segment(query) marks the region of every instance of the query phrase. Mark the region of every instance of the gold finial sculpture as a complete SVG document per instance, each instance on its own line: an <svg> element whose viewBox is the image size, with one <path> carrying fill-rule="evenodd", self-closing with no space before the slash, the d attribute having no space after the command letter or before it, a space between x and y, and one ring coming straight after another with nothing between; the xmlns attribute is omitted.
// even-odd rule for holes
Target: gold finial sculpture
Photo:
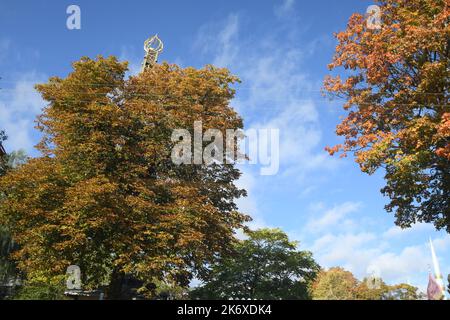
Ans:
<svg viewBox="0 0 450 320"><path fill-rule="evenodd" d="M156 63L157 63L158 55L162 52L163 48L163 43L159 38L157 34L147 39L144 43L144 49L146 53L142 64L141 71L142 72Z"/></svg>

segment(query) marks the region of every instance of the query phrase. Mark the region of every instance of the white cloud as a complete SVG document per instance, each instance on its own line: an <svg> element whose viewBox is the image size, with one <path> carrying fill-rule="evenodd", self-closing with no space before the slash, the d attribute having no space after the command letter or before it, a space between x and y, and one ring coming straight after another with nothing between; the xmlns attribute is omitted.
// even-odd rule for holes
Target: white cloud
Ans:
<svg viewBox="0 0 450 320"><path fill-rule="evenodd" d="M368 260L374 253L374 249L358 252L361 247L365 246L375 240L376 236L372 233L368 232L361 232L359 233L327 234L315 240L313 245L311 248L316 255L320 263L324 264L326 266L342 265L351 270L359 269L354 267L356 265L358 266Z"/></svg>
<svg viewBox="0 0 450 320"><path fill-rule="evenodd" d="M254 214L258 211L257 206L256 200L252 197L253 191L255 187L255 177L247 170L242 170L242 175L236 183L236 187L247 190L248 196L244 198L240 198L238 202L240 210L249 214Z"/></svg>
<svg viewBox="0 0 450 320"><path fill-rule="evenodd" d="M237 44L237 37L239 29L239 18L237 14L233 14L228 17L228 20L224 28L218 35L218 40L220 44L221 49L219 54L215 58L213 64L219 66L229 66L236 58L239 52L239 47Z"/></svg>
<svg viewBox="0 0 450 320"><path fill-rule="evenodd" d="M433 244L437 252L438 251L446 252L450 251L450 235L447 234L447 236L438 238L432 238Z"/></svg>
<svg viewBox="0 0 450 320"><path fill-rule="evenodd" d="M281 4L277 5L274 10L275 14L279 17L282 17L291 12L295 3L295 0L280 0Z"/></svg>
<svg viewBox="0 0 450 320"><path fill-rule="evenodd" d="M252 217L252 221L247 224L252 230L269 227L269 226L265 220L261 215L257 202L257 198L255 197L256 191L256 184L257 182L254 174L249 170L243 168L241 178L235 183L238 188L246 189L248 196L238 199L236 202L240 211Z"/></svg>
<svg viewBox="0 0 450 320"><path fill-rule="evenodd" d="M325 230L332 226L335 230L348 224L351 220L345 218L351 213L357 212L361 207L361 203L349 202L342 203L344 204L337 205L330 209L326 210L324 214L320 217L316 219L312 219L307 223L306 228L308 232L317 232Z"/></svg>
<svg viewBox="0 0 450 320"><path fill-rule="evenodd" d="M34 84L46 81L46 76L34 72L30 72L22 75L15 83L14 87L2 90L0 97L0 128L4 129L9 137L4 146L10 151L19 149L23 149L29 154L32 150L34 145L37 141L33 136L34 129L36 116L40 113L45 104L38 92L34 88Z"/></svg>
<svg viewBox="0 0 450 320"><path fill-rule="evenodd" d="M410 236L414 233L421 232L430 232L434 230L434 226L432 224L426 223L418 223L407 229L403 229L397 226L394 226L390 228L385 232L383 233L383 237L388 239L402 237L406 236Z"/></svg>
<svg viewBox="0 0 450 320"><path fill-rule="evenodd" d="M381 276L387 283L395 283L406 282L409 280L416 280L415 285L423 286L426 279L426 275L427 267L430 262L429 254L425 244L414 246L409 246L398 252L385 243L381 241L376 233L372 232L349 232L337 235L330 233L325 235L315 240L311 248L320 264L325 267L342 266L352 272L360 279L365 278L368 274L367 270L376 268ZM413 279L414 275L418 275L417 279Z"/></svg>
<svg viewBox="0 0 450 320"><path fill-rule="evenodd" d="M312 213L303 230L299 233L290 233L295 237L304 236L310 233L314 234L312 242L308 247L313 253L320 265L327 268L335 266L341 266L351 271L360 279L369 275L368 270L378 270L381 277L388 283L410 283L417 286L422 290L426 287L428 269L432 262L428 242L428 236L432 235L434 243L438 256L445 257L450 250L450 235L436 233L431 225L417 224L410 229L404 230L394 227L385 232L378 233L371 227L370 232L367 225L351 217L350 214L360 212L364 207L359 203L347 202L330 208L325 207L323 203L317 203L310 207ZM441 264L443 274L447 274L450 268ZM448 263L448 258L440 262ZM408 235L407 240L403 235Z"/></svg>
<svg viewBox="0 0 450 320"><path fill-rule="evenodd" d="M144 51L142 48L141 57L139 55L133 47L126 46L122 46L121 48L121 52L119 58L120 61L128 61L128 70L129 68L128 75L132 76L137 75L140 71L141 67L141 63L144 56Z"/></svg>
<svg viewBox="0 0 450 320"><path fill-rule="evenodd" d="M316 104L304 93L313 91L315 83L309 79L308 75L301 72L300 66L306 54L312 54L304 51L298 42L284 42L278 39L276 30L262 36L259 41L246 41L245 34L241 34L241 16L232 13L223 23L209 24L201 28L195 43L195 48L200 49L201 53L211 55L215 65L228 67L241 78L243 83L237 89L237 96L232 104L244 118L246 123L246 128L267 128L280 130L280 177L301 181L310 172L320 169L331 170L337 167L338 161L327 154L323 149L322 133L319 121L320 117Z"/></svg>
<svg viewBox="0 0 450 320"><path fill-rule="evenodd" d="M0 63L2 63L5 59L6 58L9 51L10 45L11 43L9 39L0 39Z"/></svg>
<svg viewBox="0 0 450 320"><path fill-rule="evenodd" d="M240 18L238 14L234 13L229 15L225 21L221 23L209 23L204 25L200 28L192 49L201 53L202 54L211 54L213 57L212 64L219 67L230 67L236 64L237 59L240 49L240 45L238 37L240 26Z"/></svg>
<svg viewBox="0 0 450 320"><path fill-rule="evenodd" d="M400 253L388 252L384 252L371 259L370 264L376 266L380 271L382 276L384 275L389 279L396 279L397 282L404 281L412 275L419 273L426 273L430 262L430 255L427 251L426 244L422 245L412 246L405 247Z"/></svg>

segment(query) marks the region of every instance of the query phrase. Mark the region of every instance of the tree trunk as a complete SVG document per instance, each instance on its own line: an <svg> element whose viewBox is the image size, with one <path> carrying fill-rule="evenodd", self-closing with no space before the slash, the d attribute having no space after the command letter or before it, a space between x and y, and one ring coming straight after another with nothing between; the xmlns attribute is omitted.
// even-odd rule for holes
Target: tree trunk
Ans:
<svg viewBox="0 0 450 320"><path fill-rule="evenodd" d="M115 268L111 276L111 280L107 290L107 299L110 300L116 300L127 299L127 297L125 297L125 293L123 291L123 285L125 276L124 272L120 271L120 268Z"/></svg>

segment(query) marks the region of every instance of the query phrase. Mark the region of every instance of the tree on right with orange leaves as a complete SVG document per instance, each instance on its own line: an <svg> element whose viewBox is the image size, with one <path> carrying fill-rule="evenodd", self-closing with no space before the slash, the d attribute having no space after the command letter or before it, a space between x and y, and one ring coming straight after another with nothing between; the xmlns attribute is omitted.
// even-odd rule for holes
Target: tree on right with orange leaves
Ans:
<svg viewBox="0 0 450 320"><path fill-rule="evenodd" d="M386 184L381 193L391 198L385 209L395 213L397 225L406 228L417 222L432 222L437 229L445 229L450 233L450 104L449 100L450 58L450 21L449 0L379 0L381 23L376 29L367 20L374 18L369 15L353 14L349 21L346 30L335 35L338 42L330 70L345 68L345 78L335 74L326 78L324 88L332 96L345 99L344 109L347 115L337 127L337 134L345 138L342 144L327 148L330 154L342 152L343 157L351 151L362 171L371 174L384 167Z"/></svg>

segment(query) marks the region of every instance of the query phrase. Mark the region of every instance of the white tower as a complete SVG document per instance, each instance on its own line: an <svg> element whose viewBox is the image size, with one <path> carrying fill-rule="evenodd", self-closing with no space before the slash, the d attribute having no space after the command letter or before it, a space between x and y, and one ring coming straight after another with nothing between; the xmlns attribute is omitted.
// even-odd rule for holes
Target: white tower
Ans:
<svg viewBox="0 0 450 320"><path fill-rule="evenodd" d="M432 258L434 270L435 278L437 283L438 283L442 290L442 293L445 300L446 298L445 291L444 287L445 288L442 275L440 269L439 264L434 248L433 243L430 236L429 242L430 240L430 245Z"/></svg>

